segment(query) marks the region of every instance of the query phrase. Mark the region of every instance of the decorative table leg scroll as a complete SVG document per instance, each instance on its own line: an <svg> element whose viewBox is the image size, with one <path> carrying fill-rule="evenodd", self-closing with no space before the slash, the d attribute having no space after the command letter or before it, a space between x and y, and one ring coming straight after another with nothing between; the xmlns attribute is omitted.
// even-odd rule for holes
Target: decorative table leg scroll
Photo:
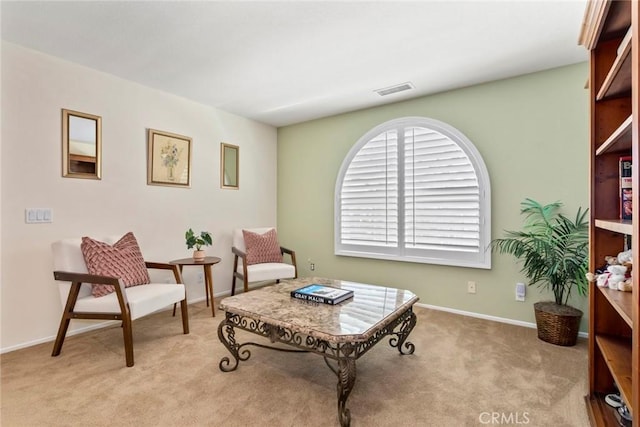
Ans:
<svg viewBox="0 0 640 427"><path fill-rule="evenodd" d="M346 407L346 402L354 386L356 377L356 371L355 360L351 359L339 359L338 362L339 367L338 376L337 392L338 400L338 413L341 427L346 427L350 426L350 411Z"/></svg>
<svg viewBox="0 0 640 427"><path fill-rule="evenodd" d="M220 324L218 328L218 337L223 344L230 352L234 359L233 366L229 357L222 358L219 364L219 368L221 371L228 372L232 371L236 369L240 360L244 361L248 359L251 354L249 350L245 348L241 353L240 351L241 345L237 344L235 340L235 332L232 323L228 322L229 315L227 314L226 318ZM226 338L224 337L226 332Z"/></svg>
<svg viewBox="0 0 640 427"><path fill-rule="evenodd" d="M392 347L397 347L401 354L411 354L414 352L415 348L414 344L406 340L416 324L416 316L411 309L410 309L401 316L401 324L399 330L391 333L396 337L392 337L389 342ZM405 353L403 350L403 346L406 351Z"/></svg>

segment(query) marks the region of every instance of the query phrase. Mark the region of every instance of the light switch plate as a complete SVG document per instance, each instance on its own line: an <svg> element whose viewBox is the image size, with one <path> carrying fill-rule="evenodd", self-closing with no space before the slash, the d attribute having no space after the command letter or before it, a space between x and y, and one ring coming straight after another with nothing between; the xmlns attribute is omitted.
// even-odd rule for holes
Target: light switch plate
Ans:
<svg viewBox="0 0 640 427"><path fill-rule="evenodd" d="M53 214L51 208L25 208L25 222L29 224L36 223L51 223L53 220Z"/></svg>

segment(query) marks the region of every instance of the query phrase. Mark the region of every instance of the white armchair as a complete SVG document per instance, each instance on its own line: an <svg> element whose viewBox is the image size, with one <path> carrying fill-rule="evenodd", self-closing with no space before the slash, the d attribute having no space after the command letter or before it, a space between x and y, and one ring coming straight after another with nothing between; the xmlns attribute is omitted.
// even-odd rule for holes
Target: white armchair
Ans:
<svg viewBox="0 0 640 427"><path fill-rule="evenodd" d="M249 283L267 281L273 281L278 282L282 279L297 278L297 269L295 251L286 248L279 245L275 229L271 227L265 228L237 229L233 231L233 244L232 251L234 255L234 268L231 295L235 295L236 279L242 280L244 285L244 293L249 291ZM257 240L256 244L247 246L243 230L249 233L253 240ZM283 257L284 253L290 256L290 263L285 263ZM269 262L261 262L262 255L266 255L266 259L272 258ZM279 254L279 257L270 257L269 255Z"/></svg>
<svg viewBox="0 0 640 427"><path fill-rule="evenodd" d="M132 330L132 321L179 302L181 306L183 333L189 334L189 324L185 289L178 266L169 264L146 262L140 258L146 268L172 270L176 284L161 283L150 283L126 287L122 277L90 274L81 249L82 238L59 240L52 244L54 267L54 277L58 282L61 300L64 308L52 355L56 357L60 354L67 330L71 319L89 319L118 320L122 321L124 340L126 364L129 367L134 365ZM92 294L92 284L113 286L114 291L106 295L97 297ZM100 241L110 245L124 239L127 235L120 240L120 236L101 238ZM128 233L131 237L137 248L133 234Z"/></svg>

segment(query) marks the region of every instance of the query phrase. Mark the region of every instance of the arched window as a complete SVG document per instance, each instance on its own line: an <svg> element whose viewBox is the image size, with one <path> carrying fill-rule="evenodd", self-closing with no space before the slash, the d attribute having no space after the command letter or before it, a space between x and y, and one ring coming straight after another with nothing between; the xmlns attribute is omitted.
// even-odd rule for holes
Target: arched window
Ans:
<svg viewBox="0 0 640 427"><path fill-rule="evenodd" d="M417 117L407 117L386 122L367 132L354 146L343 161L336 184L335 197L335 254L340 255L483 268L491 268L490 234L490 183L485 164L475 146L461 132L447 124L433 119Z"/></svg>

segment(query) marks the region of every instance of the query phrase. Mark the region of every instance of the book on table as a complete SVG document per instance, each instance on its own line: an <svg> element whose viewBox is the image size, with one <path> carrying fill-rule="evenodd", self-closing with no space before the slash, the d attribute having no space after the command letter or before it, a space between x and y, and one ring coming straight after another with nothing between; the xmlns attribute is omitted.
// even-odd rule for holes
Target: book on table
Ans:
<svg viewBox="0 0 640 427"><path fill-rule="evenodd" d="M291 291L291 297L298 299L334 305L353 297L353 291L351 290L342 289L318 284L313 284Z"/></svg>

